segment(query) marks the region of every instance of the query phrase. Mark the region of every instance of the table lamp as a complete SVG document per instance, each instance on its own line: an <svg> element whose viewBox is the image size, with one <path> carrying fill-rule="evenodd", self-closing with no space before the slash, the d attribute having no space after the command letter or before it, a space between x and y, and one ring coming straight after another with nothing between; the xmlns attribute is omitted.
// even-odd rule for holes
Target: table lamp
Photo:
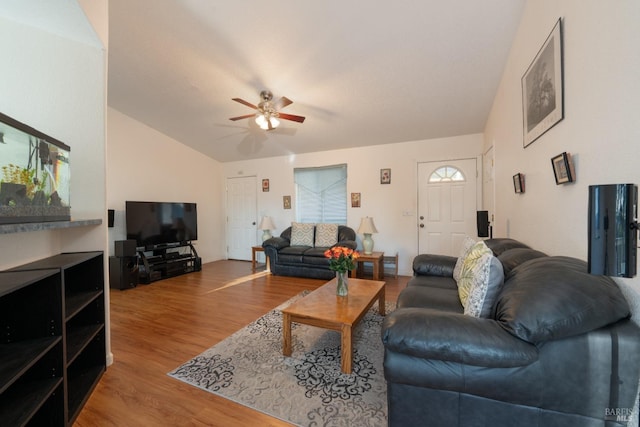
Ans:
<svg viewBox="0 0 640 427"><path fill-rule="evenodd" d="M271 232L270 230L275 229L275 226L270 216L264 216L261 221L258 228L263 231L263 233L262 238L263 242L272 237Z"/></svg>
<svg viewBox="0 0 640 427"><path fill-rule="evenodd" d="M362 243L363 245L364 254L369 255L373 253L374 242L371 235L378 232L371 217L363 217L361 221L360 225L358 229L358 233L363 234L364 238Z"/></svg>

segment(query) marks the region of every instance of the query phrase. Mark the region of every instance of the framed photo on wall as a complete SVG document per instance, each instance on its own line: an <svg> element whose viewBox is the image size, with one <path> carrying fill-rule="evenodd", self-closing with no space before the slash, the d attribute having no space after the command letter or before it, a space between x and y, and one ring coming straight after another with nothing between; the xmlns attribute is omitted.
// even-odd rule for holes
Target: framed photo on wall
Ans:
<svg viewBox="0 0 640 427"><path fill-rule="evenodd" d="M380 184L390 184L391 182L391 170L390 168L380 169Z"/></svg>
<svg viewBox="0 0 640 427"><path fill-rule="evenodd" d="M283 196L283 208L286 209L291 209L291 196L287 195L288 196Z"/></svg>
<svg viewBox="0 0 640 427"><path fill-rule="evenodd" d="M269 179L262 179L262 191L265 192L269 192Z"/></svg>
<svg viewBox="0 0 640 427"><path fill-rule="evenodd" d="M525 191L524 180L524 176L522 173L518 173L513 176L513 180L514 188L515 193L524 193Z"/></svg>
<svg viewBox="0 0 640 427"><path fill-rule="evenodd" d="M361 193L351 193L351 207L354 208L360 208L361 206Z"/></svg>
<svg viewBox="0 0 640 427"><path fill-rule="evenodd" d="M552 158L551 160L553 168L555 180L557 185L573 182L575 181L575 174L571 157L570 153L564 152Z"/></svg>
<svg viewBox="0 0 640 427"><path fill-rule="evenodd" d="M559 122L564 118L563 79L563 63L562 20L558 19L553 29L522 78L523 114L523 147L526 147Z"/></svg>

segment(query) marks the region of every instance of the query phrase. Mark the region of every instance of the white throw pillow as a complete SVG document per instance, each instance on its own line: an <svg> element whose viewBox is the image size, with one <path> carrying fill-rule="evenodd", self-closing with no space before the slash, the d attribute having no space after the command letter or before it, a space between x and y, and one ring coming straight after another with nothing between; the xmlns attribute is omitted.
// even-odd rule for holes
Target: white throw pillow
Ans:
<svg viewBox="0 0 640 427"><path fill-rule="evenodd" d="M338 243L338 224L326 224L322 223L316 225L315 234L315 247L331 247Z"/></svg>
<svg viewBox="0 0 640 427"><path fill-rule="evenodd" d="M457 282L459 296L462 306L465 307L475 279L477 275L482 273L483 265L479 262L484 254L492 255L492 252L483 241L479 241L470 248L467 255L463 261L459 278Z"/></svg>
<svg viewBox="0 0 640 427"><path fill-rule="evenodd" d="M453 273L453 277L456 282L460 279L460 275L463 263L469 252L473 246L477 242L468 236L466 235L461 248L460 255L456 262Z"/></svg>
<svg viewBox="0 0 640 427"><path fill-rule="evenodd" d="M482 318L488 318L492 315L492 310L498 294L504 282L504 271L501 263L494 255L485 253L479 258L478 263L479 267L473 281L464 309L464 314Z"/></svg>
<svg viewBox="0 0 640 427"><path fill-rule="evenodd" d="M292 222L291 240L290 245L293 246L309 246L313 247L314 243L314 234L315 224L302 223Z"/></svg>

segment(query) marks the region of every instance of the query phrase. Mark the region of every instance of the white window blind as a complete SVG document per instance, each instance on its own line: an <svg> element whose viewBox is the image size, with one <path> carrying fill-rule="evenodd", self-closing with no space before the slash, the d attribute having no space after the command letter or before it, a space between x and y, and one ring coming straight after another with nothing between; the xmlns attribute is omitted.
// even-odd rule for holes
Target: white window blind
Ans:
<svg viewBox="0 0 640 427"><path fill-rule="evenodd" d="M316 223L327 223L346 224L347 220L347 164L308 168L294 168L294 179L296 191L296 218L297 222Z"/></svg>

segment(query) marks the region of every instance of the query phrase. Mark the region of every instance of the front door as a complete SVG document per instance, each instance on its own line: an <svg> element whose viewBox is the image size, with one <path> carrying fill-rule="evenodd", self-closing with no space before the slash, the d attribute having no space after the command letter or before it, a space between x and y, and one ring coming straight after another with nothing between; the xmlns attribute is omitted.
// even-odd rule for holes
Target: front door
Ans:
<svg viewBox="0 0 640 427"><path fill-rule="evenodd" d="M465 234L473 237L477 236L476 222L476 201L477 165L476 158L458 160L418 163L418 177L419 181L418 190L418 211L419 253L428 253L458 256Z"/></svg>
<svg viewBox="0 0 640 427"><path fill-rule="evenodd" d="M256 229L257 231L257 202L256 177L227 178L227 255L229 259L243 260L250 261L252 253L251 247L257 244Z"/></svg>

